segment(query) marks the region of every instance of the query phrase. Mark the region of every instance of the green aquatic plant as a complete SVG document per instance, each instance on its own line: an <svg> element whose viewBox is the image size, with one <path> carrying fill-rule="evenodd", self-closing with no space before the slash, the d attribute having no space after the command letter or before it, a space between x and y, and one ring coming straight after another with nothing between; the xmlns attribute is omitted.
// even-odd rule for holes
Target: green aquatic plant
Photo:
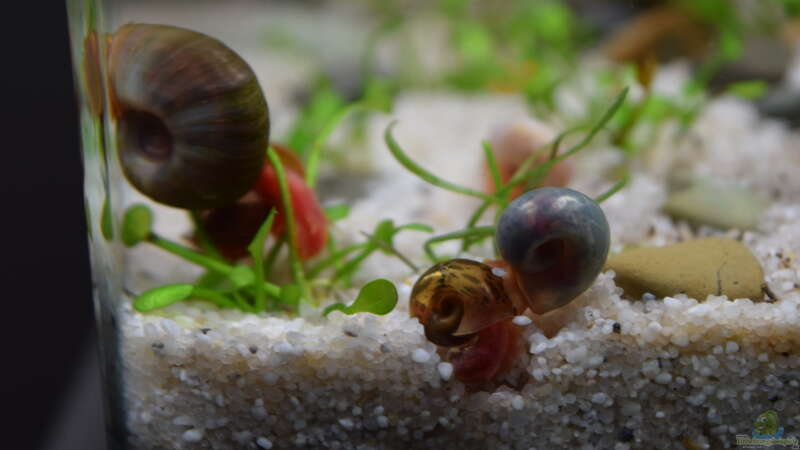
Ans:
<svg viewBox="0 0 800 450"><path fill-rule="evenodd" d="M311 284L318 279L310 280L297 253L297 231L283 163L271 147L267 153L270 162L276 170L288 231L286 239L278 239L265 255L265 242L278 212L275 208L271 210L248 247L252 264L232 264L221 257L204 237L200 224L195 220L195 225L200 231L200 245L205 251L190 248L160 236L152 230L153 214L149 207L139 204L129 207L124 215L121 229L122 241L129 248L145 242L158 247L183 259L206 269L207 273L194 283L171 284L150 289L136 296L133 303L135 309L142 312L160 308L183 300L194 299L206 300L222 308L234 308L253 313L281 310L295 310L301 301L316 305L317 301L311 290ZM351 259L346 259L350 252L335 252L324 262L328 265L343 265L336 273L339 278L350 277L371 252L379 248L391 253L393 236L403 229L426 229L421 225L394 226L392 222L382 222L374 234L365 243L352 249L362 249L361 255ZM356 309L360 312L383 312L387 303L396 303L396 292L393 285L384 279L359 293ZM277 254L284 242L288 242L289 260L293 282L280 285L267 280ZM346 217L348 208L340 206L327 210L329 218L338 219ZM311 276L319 275L325 266L312 269Z"/></svg>
<svg viewBox="0 0 800 450"><path fill-rule="evenodd" d="M594 125L579 127L561 133L550 145L550 157L543 163L535 166L536 155L532 155L519 167L517 171L506 184L501 185L489 144L483 143L483 149L487 156L494 181L498 187L493 194L479 191L447 181L424 168L409 157L395 139L392 133L395 122L389 125L384 134L384 139L391 153L401 165L426 182L443 189L482 200L481 204L473 213L463 229L433 237L425 242L424 249L431 261L436 262L443 260L433 250L433 245L452 240L462 240L461 252L468 251L470 247L495 234L495 225L481 226L477 225L487 210L493 206L497 207L495 223L499 220L500 214L509 203L508 196L512 189L518 185L535 186L554 165L587 147L592 140L609 122L623 105L628 92L627 87L617 97L612 104ZM564 139L580 131L589 130L581 140L562 153L558 152ZM628 180L627 175L606 192L597 197L595 201L602 202L624 187Z"/></svg>

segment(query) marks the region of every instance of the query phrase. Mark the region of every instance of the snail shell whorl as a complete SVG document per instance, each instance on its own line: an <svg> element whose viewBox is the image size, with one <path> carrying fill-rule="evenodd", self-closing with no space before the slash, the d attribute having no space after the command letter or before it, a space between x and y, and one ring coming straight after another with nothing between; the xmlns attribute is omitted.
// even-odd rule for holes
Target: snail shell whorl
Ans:
<svg viewBox="0 0 800 450"><path fill-rule="evenodd" d="M140 24L127 24L118 29L111 44L109 70L112 116L117 122L117 143L124 173L135 187L158 202L187 209L211 208L235 201L252 187L259 175L264 161L269 132L269 119L266 101L253 71L241 57L218 40L197 32L171 26Z"/></svg>
<svg viewBox="0 0 800 450"><path fill-rule="evenodd" d="M475 334L501 320L515 316L517 312L505 292L502 279L494 274L488 265L465 259L456 259L434 265L419 278L411 292L410 309L411 315L418 318L424 327L426 336L430 341L442 346L454 346L464 344L473 338Z"/></svg>
<svg viewBox="0 0 800 450"><path fill-rule="evenodd" d="M533 312L541 314L566 305L590 286L602 269L608 254L610 242L609 227L604 215L598 204L581 193L567 188L546 187L529 191L512 202L503 213L498 224L496 238L498 248L503 258L511 268L511 274L519 290Z"/></svg>

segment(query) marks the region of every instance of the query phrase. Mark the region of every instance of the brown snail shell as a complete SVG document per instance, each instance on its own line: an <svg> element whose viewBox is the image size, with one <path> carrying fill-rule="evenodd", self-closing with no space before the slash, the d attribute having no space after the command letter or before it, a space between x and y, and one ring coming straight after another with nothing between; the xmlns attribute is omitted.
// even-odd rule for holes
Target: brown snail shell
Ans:
<svg viewBox="0 0 800 450"><path fill-rule="evenodd" d="M130 24L120 27L114 35L109 53L109 78L112 119L116 120L118 149L123 170L129 181L144 194L161 203L187 209L205 209L231 203L246 193L256 182L262 168L269 136L269 118L267 104L254 72L238 54L216 39L194 31L171 26L143 24Z"/></svg>
<svg viewBox="0 0 800 450"><path fill-rule="evenodd" d="M502 320L516 316L518 312L503 288L503 279L492 272L492 268L485 264L465 259L453 259L433 266L420 277L412 290L410 304L410 312L413 317L417 317L424 326L426 337L433 343L443 346L456 346L466 343L482 330Z"/></svg>

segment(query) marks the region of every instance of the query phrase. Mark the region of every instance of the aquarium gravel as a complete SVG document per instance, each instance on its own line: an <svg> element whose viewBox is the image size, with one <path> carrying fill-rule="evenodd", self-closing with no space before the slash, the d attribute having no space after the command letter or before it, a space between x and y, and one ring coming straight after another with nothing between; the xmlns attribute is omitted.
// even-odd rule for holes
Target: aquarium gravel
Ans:
<svg viewBox="0 0 800 450"><path fill-rule="evenodd" d="M356 281L379 276L397 281L400 296L397 308L387 316L330 314L326 319L310 309L300 318L217 309L200 302L177 304L152 314L138 314L126 306L121 317L128 423L137 446L150 449L321 448L490 448L494 449L603 448L727 448L735 446L735 434L750 434L754 417L767 410L776 410L786 431L800 428L800 288L800 205L791 201L800 193L798 139L781 124L761 120L749 104L727 97L713 101L696 123L684 148L672 148L668 137L658 141L675 161L683 159L711 177L730 177L773 200L755 232L727 232L744 242L760 261L777 303L711 296L703 302L682 296L634 301L622 298L611 271L604 272L575 302L544 317L515 317L527 351L491 390L473 390L454 378L452 364L442 361L436 346L427 340L418 321L409 317L408 299L415 277L397 259L375 254ZM352 203L350 217L336 224L335 234L341 240L356 239L383 217L401 222L424 221L442 232L458 228L475 205L475 200L428 186L400 167L390 156L381 137L389 120L399 120L395 136L415 159L447 179L479 189L482 157L478 144L498 124L526 114L520 98L496 95L466 97L440 92L419 92L401 95L391 116L376 116L370 121L366 148L376 176L367 196ZM634 241L663 246L692 237L722 234L709 228L693 229L658 212L668 193L663 175L644 169L634 174L629 185L602 205L611 226L612 251ZM617 163L618 153L600 148L577 156L575 186L591 195L604 191L596 175ZM143 249L132 264L138 290L159 280L195 276L167 257L154 264ZM163 234L179 237L189 228L182 218L160 207L156 226ZM397 240L398 249L421 263L421 244L425 237L410 233ZM474 248L475 257L489 256L489 248ZM331 300L349 299L353 291ZM441 252L456 250L443 244Z"/></svg>

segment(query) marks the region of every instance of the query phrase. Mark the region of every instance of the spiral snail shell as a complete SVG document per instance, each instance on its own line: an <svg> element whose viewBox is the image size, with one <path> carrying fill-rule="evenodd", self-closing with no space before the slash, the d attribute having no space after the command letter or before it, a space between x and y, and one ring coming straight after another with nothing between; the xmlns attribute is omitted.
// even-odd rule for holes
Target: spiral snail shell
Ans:
<svg viewBox="0 0 800 450"><path fill-rule="evenodd" d="M454 259L432 266L418 280L411 292L410 311L412 316L417 317L424 326L426 337L438 345L449 347L463 344L471 339L481 330L497 322L517 315L517 308L512 304L503 287L503 279L493 273L491 266L467 259Z"/></svg>
<svg viewBox="0 0 800 450"><path fill-rule="evenodd" d="M261 172L269 136L269 118L267 104L254 72L239 55L219 41L204 34L172 26L143 24L128 24L119 28L113 37L109 53L109 76L111 115L117 125L117 143L123 171L130 182L144 194L161 203L187 209L211 208L234 202L252 188Z"/></svg>
<svg viewBox="0 0 800 450"><path fill-rule="evenodd" d="M610 243L609 227L604 215L598 204L581 193L567 188L544 187L530 191L515 199L504 211L497 226L496 237L497 246L504 260L509 265L512 284L511 295L520 295L535 314L543 314L565 305L573 300L590 286L602 269L608 254Z"/></svg>

